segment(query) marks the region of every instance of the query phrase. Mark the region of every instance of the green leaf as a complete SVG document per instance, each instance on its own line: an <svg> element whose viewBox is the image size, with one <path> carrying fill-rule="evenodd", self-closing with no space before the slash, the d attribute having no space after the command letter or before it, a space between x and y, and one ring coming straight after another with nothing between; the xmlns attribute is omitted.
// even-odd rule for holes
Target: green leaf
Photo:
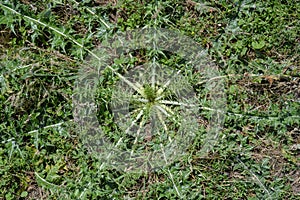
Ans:
<svg viewBox="0 0 300 200"><path fill-rule="evenodd" d="M54 184L49 182L43 178L36 172L35 171L35 176L38 183L40 185L46 188L57 188L60 187Z"/></svg>
<svg viewBox="0 0 300 200"><path fill-rule="evenodd" d="M247 55L246 54L248 49L246 48L248 47L244 47L241 52L241 56Z"/></svg>
<svg viewBox="0 0 300 200"><path fill-rule="evenodd" d="M24 191L23 191L20 196L23 197L27 197L28 196L28 192Z"/></svg>
<svg viewBox="0 0 300 200"><path fill-rule="evenodd" d="M14 199L14 196L10 193L9 193L5 195L5 199L9 200Z"/></svg>
<svg viewBox="0 0 300 200"><path fill-rule="evenodd" d="M265 45L265 41L261 40L261 41L256 42L258 41L253 41L252 43L252 47L255 49L262 49Z"/></svg>

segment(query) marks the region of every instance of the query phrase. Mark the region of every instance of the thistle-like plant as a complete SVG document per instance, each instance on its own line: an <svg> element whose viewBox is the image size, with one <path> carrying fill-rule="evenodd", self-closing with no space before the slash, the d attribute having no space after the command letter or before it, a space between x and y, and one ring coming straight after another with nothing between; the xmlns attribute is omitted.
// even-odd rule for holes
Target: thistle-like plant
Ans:
<svg viewBox="0 0 300 200"><path fill-rule="evenodd" d="M143 162L143 165L147 166L147 162L154 166L167 164L173 159L181 153L196 133L198 129L196 118L198 110L198 100L190 83L191 77L185 76L185 70L178 67L168 66L161 64L158 60L159 55L155 55L154 58L147 58L148 62L143 65L126 67L120 65L119 69L129 68L128 73L122 74L122 78L117 78L112 87L109 87L112 91L111 99L109 100L111 109L114 117L114 122L122 132L119 137L115 137L112 149L121 149L124 151L130 152L125 160L133 160L129 162L138 162L136 157L140 157ZM117 155L108 155L112 157ZM136 166L137 164L131 164Z"/></svg>

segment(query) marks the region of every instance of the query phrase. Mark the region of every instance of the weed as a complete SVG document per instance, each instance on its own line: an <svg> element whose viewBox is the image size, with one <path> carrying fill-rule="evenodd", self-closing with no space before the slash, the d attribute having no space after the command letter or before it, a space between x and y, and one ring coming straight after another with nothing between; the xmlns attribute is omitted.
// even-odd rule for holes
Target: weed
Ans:
<svg viewBox="0 0 300 200"><path fill-rule="evenodd" d="M297 199L299 195L299 124L300 120L299 81L299 3L295 1L209 1L149 1L145 2L128 0L122 1L36 1L1 1L0 6L0 133L0 199L132 199L162 199L218 199L222 198L235 199ZM106 67L100 69L101 75L92 97L97 106L94 111L102 133L112 145L112 152L116 148L130 152L161 152L162 167L156 169L152 162L147 162L147 173L130 173L103 164L101 157L93 156L79 133L73 111L74 86L79 79L80 68L88 64L92 65L102 60L101 52L111 49ZM164 28L180 32L197 42L221 70L221 74L207 75L205 71L188 62L197 60L192 53L195 48L191 45L183 51L190 56L183 58L181 53L146 47L130 51L116 43L119 48L107 48L108 40L121 32L151 28ZM162 145L172 144L176 140L183 121L192 131L192 139L186 137L184 153L172 161L166 160L173 153L162 150ZM222 115L223 125L217 132L217 141L205 156L202 151L209 137L213 119ZM214 97L225 97L224 93L212 95L210 83L220 82L225 85L226 101L214 104L210 101ZM187 103L193 108L197 105L195 111L186 112ZM180 49L177 40L172 43L174 49ZM114 158L125 159L117 151ZM126 102L126 113L120 112ZM165 45L164 39L155 44ZM98 51L93 51L95 46L99 46ZM170 33L167 38L173 38Z"/></svg>

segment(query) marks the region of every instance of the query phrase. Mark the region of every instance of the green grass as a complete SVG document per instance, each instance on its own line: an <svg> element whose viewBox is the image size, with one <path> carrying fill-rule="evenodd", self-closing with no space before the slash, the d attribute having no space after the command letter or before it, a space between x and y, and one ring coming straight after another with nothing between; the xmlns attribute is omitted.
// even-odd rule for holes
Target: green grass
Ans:
<svg viewBox="0 0 300 200"><path fill-rule="evenodd" d="M36 2L31 0L13 1L1 0L0 5L0 175L0 199L204 199L300 199L300 193L300 89L300 58L300 25L300 1L250 1L221 0L215 1L131 1L103 1L45 0ZM110 159L114 161L120 157L116 148L126 152L165 152L160 145L167 145L179 138L181 124L186 116L177 104L184 102L196 106L197 129L192 132L193 139L182 140L185 153L171 161L161 160L165 164L153 169L149 165L146 171L123 172L118 166L106 165L101 156L89 153L90 149L86 142L91 142L83 132L87 126L78 127L73 110L75 89L83 69L98 62L104 52L115 49L109 45L110 39L123 32L146 27L163 28L178 32L190 38L206 51L207 55L218 66L219 72L212 77L182 58L179 53L147 47L130 51L105 60L106 67L102 69L97 89L90 92L97 104L96 117L106 138L113 146L112 152L117 154ZM166 77L160 77L160 71L155 71L160 83L136 84L136 80L142 81L135 72L139 66L151 63L159 65L164 73L171 73ZM125 134L121 115L116 120L116 110L122 102L127 102L137 126L133 133ZM147 130L148 120L156 116L159 134L148 138L140 138L137 130ZM211 102L214 94L208 85L215 81L220 81L224 90L220 97L225 98L216 105ZM217 140L212 143L207 142L214 122L220 122ZM175 82L162 90L164 80L171 80L172 72L181 72ZM190 85L195 99L180 98ZM207 154L203 154L203 146L212 144ZM218 112L224 117L221 121L213 121ZM191 52L197 47L187 47L186 52ZM118 48L121 52L127 49ZM97 46L100 51L94 51Z"/></svg>

